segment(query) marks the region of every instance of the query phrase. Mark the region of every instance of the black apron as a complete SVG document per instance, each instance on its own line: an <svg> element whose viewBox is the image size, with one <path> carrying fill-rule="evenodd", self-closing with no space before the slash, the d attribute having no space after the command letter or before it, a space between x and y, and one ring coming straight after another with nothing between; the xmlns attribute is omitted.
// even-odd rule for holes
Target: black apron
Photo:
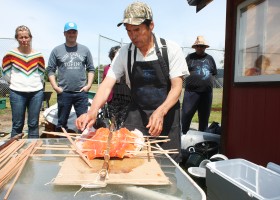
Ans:
<svg viewBox="0 0 280 200"><path fill-rule="evenodd" d="M128 72L130 80L131 86L131 94L132 100L129 106L128 111L127 117L124 124L127 129L131 130L138 129L145 135L149 135L148 130L146 126L152 113L164 102L170 90L170 79L167 80L162 68L161 63L162 56L158 56L158 60L148 61L140 62L142 61L136 61L137 49L135 46L134 55L134 63L131 71L131 53L128 54ZM180 110L179 100L169 111L164 118L163 129L161 135L168 136L171 141L166 143L162 143L160 144L163 149L177 149L180 153L181 147L181 143ZM180 162L180 154L172 154L173 159L178 162ZM154 37L154 39L157 53L159 51L157 43Z"/></svg>

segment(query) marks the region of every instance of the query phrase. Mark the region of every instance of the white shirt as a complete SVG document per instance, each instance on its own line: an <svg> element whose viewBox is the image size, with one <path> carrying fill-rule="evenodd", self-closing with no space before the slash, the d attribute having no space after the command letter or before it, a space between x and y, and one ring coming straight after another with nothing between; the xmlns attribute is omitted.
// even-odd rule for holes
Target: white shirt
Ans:
<svg viewBox="0 0 280 200"><path fill-rule="evenodd" d="M189 74L189 73L186 61L182 50L180 46L172 41L166 41L168 58L169 62L169 73L170 79L183 76ZM119 50L111 64L111 66L106 76L116 79L118 82L125 73L126 77L126 82L129 87L130 87L130 82L127 69L128 56L128 52L129 44L125 45ZM156 54L155 45L149 50L147 56L143 56L139 49L137 49L137 53L136 58L137 61L148 61L157 60L158 58ZM131 49L131 65L133 68L134 58L134 53L135 45L132 44ZM160 41L160 37L156 37L157 42L160 50L162 53L162 48L163 46Z"/></svg>

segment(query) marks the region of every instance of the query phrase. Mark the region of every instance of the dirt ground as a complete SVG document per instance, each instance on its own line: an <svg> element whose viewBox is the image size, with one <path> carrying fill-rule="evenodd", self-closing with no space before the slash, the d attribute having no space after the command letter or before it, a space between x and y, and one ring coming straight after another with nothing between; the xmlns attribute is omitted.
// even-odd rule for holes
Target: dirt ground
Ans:
<svg viewBox="0 0 280 200"><path fill-rule="evenodd" d="M8 135L6 134L10 134L12 126L12 114L11 109L6 108L5 111L0 114L0 139L6 136ZM40 134L42 130L45 130L45 122L46 122L43 116L43 112L42 110L40 116L40 121L39 125L40 127L40 132L39 130ZM23 132L27 132L27 125L25 122L25 125L23 129Z"/></svg>
<svg viewBox="0 0 280 200"><path fill-rule="evenodd" d="M2 114L0 114L0 132L9 133L11 131L12 123L12 114L10 109L5 109L5 112Z"/></svg>

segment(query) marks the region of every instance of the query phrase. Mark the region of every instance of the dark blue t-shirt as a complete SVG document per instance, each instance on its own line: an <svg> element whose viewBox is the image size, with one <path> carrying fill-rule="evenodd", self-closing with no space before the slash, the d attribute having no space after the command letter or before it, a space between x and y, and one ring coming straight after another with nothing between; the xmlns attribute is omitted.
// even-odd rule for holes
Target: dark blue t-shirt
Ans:
<svg viewBox="0 0 280 200"><path fill-rule="evenodd" d="M187 78L186 76L185 84L186 82L185 88L186 90L196 92L203 92L212 91L213 86L214 78L213 76L217 74L217 70L215 62L212 56L208 54L205 53L205 54L201 56L195 53L190 53L186 58L186 60L190 74Z"/></svg>
<svg viewBox="0 0 280 200"><path fill-rule="evenodd" d="M49 58L48 66L47 70L48 72L48 76L52 75L56 75L57 70L57 78L58 86L64 90L62 91L75 92L79 92L81 88L83 88L87 83L87 75L86 71L90 73L94 73L95 69L93 63L92 56L90 50L86 46L79 44L73 47L69 47L65 44L61 44L53 49Z"/></svg>

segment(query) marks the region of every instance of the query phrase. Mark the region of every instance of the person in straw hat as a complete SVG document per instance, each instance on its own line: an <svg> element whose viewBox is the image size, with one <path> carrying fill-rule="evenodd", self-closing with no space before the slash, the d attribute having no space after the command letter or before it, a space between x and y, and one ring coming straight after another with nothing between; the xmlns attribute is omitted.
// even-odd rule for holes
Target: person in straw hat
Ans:
<svg viewBox="0 0 280 200"><path fill-rule="evenodd" d="M93 100L92 105L88 113L78 118L76 124L79 129L89 128L95 123L98 111L105 103L115 83L124 75L126 76L126 84L130 87L132 100L130 103L127 116L124 123L125 127L130 130L138 129L145 135L157 136L161 135L168 136L172 141L162 143L162 149L181 149L180 105L179 100L182 88L183 75L189 74L182 50L180 46L170 41L166 40L166 47L159 38L153 34L154 25L153 16L151 8L145 3L137 1L129 5L125 10L123 19L117 26L125 25L124 26L132 43L125 45L119 50L111 64L111 66L106 77L101 84ZM180 162L181 158L180 154L172 154L173 158L176 162ZM165 59L167 53L168 63Z"/></svg>
<svg viewBox="0 0 280 200"><path fill-rule="evenodd" d="M199 131L204 131L208 127L208 123L212 104L213 90L214 75L218 74L215 62L212 56L206 53L205 54L205 49L209 47L203 36L198 36L196 40L192 46L195 50L195 52L190 54L186 57L186 60L190 74L185 80L185 89L183 102L182 106L181 117L182 133L186 134L190 127L191 122L194 115L197 110L199 121Z"/></svg>

